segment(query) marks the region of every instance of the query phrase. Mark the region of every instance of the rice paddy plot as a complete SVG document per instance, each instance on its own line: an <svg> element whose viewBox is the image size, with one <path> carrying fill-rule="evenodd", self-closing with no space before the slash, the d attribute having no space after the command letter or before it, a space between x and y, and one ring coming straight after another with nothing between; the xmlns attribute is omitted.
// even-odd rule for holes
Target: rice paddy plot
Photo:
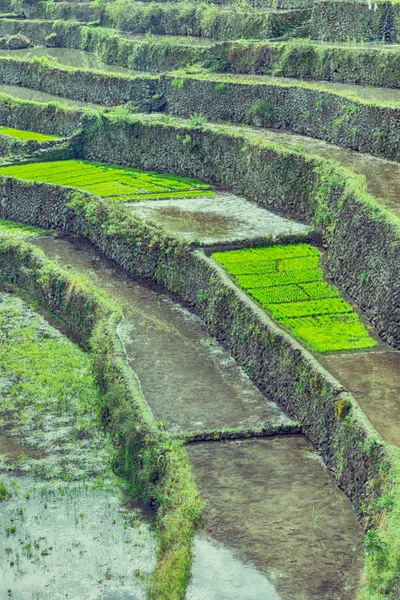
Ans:
<svg viewBox="0 0 400 600"><path fill-rule="evenodd" d="M180 197L178 198L212 195L213 193L209 185L203 183L196 179L142 171L133 168L79 160L59 161L35 163L8 166L0 169L0 175L10 176L37 182L55 184L78 189L117 201L131 201Z"/></svg>
<svg viewBox="0 0 400 600"><path fill-rule="evenodd" d="M9 136L18 139L26 141L35 141L40 143L60 139L59 136L50 135L44 134L37 132L22 130L17 129L8 127L0 126L0 134Z"/></svg>
<svg viewBox="0 0 400 600"><path fill-rule="evenodd" d="M370 335L351 305L341 297L340 292L336 287L324 280L323 272L320 264L321 252L307 244L293 245L219 252L212 254L213 258L223 266L242 288L246 291L279 322L287 328L295 336L302 340L315 351L324 352L363 349L374 347L378 344Z"/></svg>
<svg viewBox="0 0 400 600"><path fill-rule="evenodd" d="M12 221L0 219L0 234L6 234L9 236L20 238L48 233L51 230L44 230L39 228L26 225Z"/></svg>

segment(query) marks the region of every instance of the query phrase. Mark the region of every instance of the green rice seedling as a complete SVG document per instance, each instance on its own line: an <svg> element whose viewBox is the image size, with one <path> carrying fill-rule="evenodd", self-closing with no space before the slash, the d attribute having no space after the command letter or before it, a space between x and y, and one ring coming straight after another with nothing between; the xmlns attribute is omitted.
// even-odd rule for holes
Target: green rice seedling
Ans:
<svg viewBox="0 0 400 600"><path fill-rule="evenodd" d="M254 274L236 275L236 279L240 286L246 289L251 289L273 286L282 286L291 284L304 284L310 282L318 282L322 281L323 275L320 269L306 269L283 273L281 272L277 273L272 272L261 274ZM304 285L300 286L306 291Z"/></svg>
<svg viewBox="0 0 400 600"><path fill-rule="evenodd" d="M306 283L302 282L300 286L306 293L310 299L315 300L330 298L339 298L340 294L339 290L334 286L324 281L315 281L310 283Z"/></svg>
<svg viewBox="0 0 400 600"><path fill-rule="evenodd" d="M374 347L377 343L369 334L350 304L342 298L338 289L324 280L323 272L320 266L320 251L307 244L292 245L230 251L214 253L212 257L219 262L237 282L247 292L276 319L297 337L307 343L309 347L318 352L349 350Z"/></svg>
<svg viewBox="0 0 400 600"><path fill-rule="evenodd" d="M11 221L0 219L0 236L2 232L17 238L42 234L48 231L45 230Z"/></svg>
<svg viewBox="0 0 400 600"><path fill-rule="evenodd" d="M27 141L36 141L40 143L46 141L48 141L60 139L59 136L50 135L34 132L16 129L13 128L0 126L0 134L1 134Z"/></svg>
<svg viewBox="0 0 400 600"><path fill-rule="evenodd" d="M297 306L297 304L308 300L308 296L301 288L296 285L286 285L288 286L269 287L252 289L248 289L249 294L253 296L257 300L264 306L268 307L273 304L290 303L290 306Z"/></svg>
<svg viewBox="0 0 400 600"><path fill-rule="evenodd" d="M377 342L369 335L364 326L360 321L356 313L342 315L325 315L322 317L310 317L290 319L282 319L282 324L292 331L295 336L306 341L313 350L323 353L327 352L363 349L373 348Z"/></svg>
<svg viewBox="0 0 400 600"><path fill-rule="evenodd" d="M210 186L192 178L175 177L171 175L151 172L145 172L132 168L78 160L68 160L43 163L33 163L0 168L0 175L6 175L25 179L33 181L61 185L83 190L115 200L130 201L162 198L185 197L193 197L214 194Z"/></svg>
<svg viewBox="0 0 400 600"><path fill-rule="evenodd" d="M335 299L312 300L279 304L275 304L267 305L272 314L277 318L295 317L312 316L316 316L328 314L332 314L351 313L353 310L350 304L340 298L333 298Z"/></svg>
<svg viewBox="0 0 400 600"><path fill-rule="evenodd" d="M287 259L282 259L279 263L278 270L284 272L296 270L311 269L319 267L319 256L304 256L299 258L295 257Z"/></svg>

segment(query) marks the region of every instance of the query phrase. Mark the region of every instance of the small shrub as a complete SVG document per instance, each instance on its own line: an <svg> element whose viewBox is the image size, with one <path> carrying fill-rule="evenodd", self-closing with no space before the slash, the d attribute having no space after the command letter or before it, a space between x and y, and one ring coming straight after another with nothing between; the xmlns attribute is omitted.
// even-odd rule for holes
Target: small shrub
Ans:
<svg viewBox="0 0 400 600"><path fill-rule="evenodd" d="M189 125L192 127L202 127L206 122L206 118L204 115L200 114L195 114L190 117L189 121Z"/></svg>
<svg viewBox="0 0 400 600"><path fill-rule="evenodd" d="M268 125L273 119L273 108L269 100L264 99L255 101L252 105L249 112L249 117L254 121L260 121L263 126Z"/></svg>

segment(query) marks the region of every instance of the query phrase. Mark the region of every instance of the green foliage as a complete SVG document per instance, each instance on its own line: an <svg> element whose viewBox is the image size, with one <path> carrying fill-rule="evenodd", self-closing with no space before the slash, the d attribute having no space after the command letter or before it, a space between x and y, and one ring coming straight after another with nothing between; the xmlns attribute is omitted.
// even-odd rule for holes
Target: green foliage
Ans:
<svg viewBox="0 0 400 600"><path fill-rule="evenodd" d="M202 127L206 122L206 118L204 115L200 114L195 114L190 117L189 121L189 125L192 127Z"/></svg>
<svg viewBox="0 0 400 600"><path fill-rule="evenodd" d="M8 500L11 496L11 494L5 484L3 480L0 480L0 501L4 501Z"/></svg>
<svg viewBox="0 0 400 600"><path fill-rule="evenodd" d="M135 169L99 163L75 160L61 161L25 164L0 168L0 174L25 179L32 181L49 183L71 187L79 189L114 200L132 201L162 198L203 196L213 194L209 186L195 179L141 171Z"/></svg>
<svg viewBox="0 0 400 600"><path fill-rule="evenodd" d="M227 89L227 84L223 82L219 83L214 86L214 93L217 95L222 95L226 93Z"/></svg>
<svg viewBox="0 0 400 600"><path fill-rule="evenodd" d="M262 100L258 100L254 102L250 108L249 116L253 118L255 117L261 119L263 126L268 125L273 119L273 107L270 101L264 99Z"/></svg>
<svg viewBox="0 0 400 600"><path fill-rule="evenodd" d="M171 83L171 85L177 89L181 90L184 88L185 84L185 79L183 78L174 78Z"/></svg>
<svg viewBox="0 0 400 600"><path fill-rule="evenodd" d="M320 264L320 254L318 250L306 244L279 246L214 253L213 257L220 262L244 289L297 337L303 340L313 349L320 352L325 352L373 347L377 343L369 335L350 304L340 297L340 293L337 288L323 280L323 274Z"/></svg>

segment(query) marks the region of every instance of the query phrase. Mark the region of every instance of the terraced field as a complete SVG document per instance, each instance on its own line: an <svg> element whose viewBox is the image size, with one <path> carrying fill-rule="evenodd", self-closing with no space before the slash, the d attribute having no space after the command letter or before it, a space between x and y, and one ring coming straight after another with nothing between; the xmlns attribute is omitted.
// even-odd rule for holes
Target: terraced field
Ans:
<svg viewBox="0 0 400 600"><path fill-rule="evenodd" d="M400 435L399 430L400 300L400 3L329 0L213 0L209 3L112 1L2 1L0 9L0 264L0 336L4 345L0 381L0 485L0 542L4 544L4 578L0 578L0 593L28 600L34 594L53 600L66 596L122 600L133 595L150 600L315 600L384 600L400 597ZM147 505L153 525L138 526L147 510L128 507L122 519L115 494L121 488ZM76 541L63 553L54 532L61 522L61 535ZM43 565L48 569L43 583L38 576Z"/></svg>
<svg viewBox="0 0 400 600"><path fill-rule="evenodd" d="M114 200L131 201L165 198L205 196L214 194L210 186L194 179L178 177L166 174L148 173L133 169L99 163L73 160L41 163L34 163L0 168L0 174L7 176L16 177L38 182L51 183L87 191L94 194Z"/></svg>
<svg viewBox="0 0 400 600"><path fill-rule="evenodd" d="M213 257L233 276L239 285L261 304L270 314L291 331L294 335L307 343L309 347L319 352L326 352L372 348L377 345L376 341L370 336L351 305L342 298L338 288L325 281L320 262L320 253L317 249L307 245L281 246L271 248L214 253Z"/></svg>
<svg viewBox="0 0 400 600"><path fill-rule="evenodd" d="M22 130L15 129L15 128L6 127L0 126L0 134L9 136L14 138L23 140L28 141L32 140L33 141L41 142L46 141L55 140L59 139L59 136L46 135L41 133Z"/></svg>

